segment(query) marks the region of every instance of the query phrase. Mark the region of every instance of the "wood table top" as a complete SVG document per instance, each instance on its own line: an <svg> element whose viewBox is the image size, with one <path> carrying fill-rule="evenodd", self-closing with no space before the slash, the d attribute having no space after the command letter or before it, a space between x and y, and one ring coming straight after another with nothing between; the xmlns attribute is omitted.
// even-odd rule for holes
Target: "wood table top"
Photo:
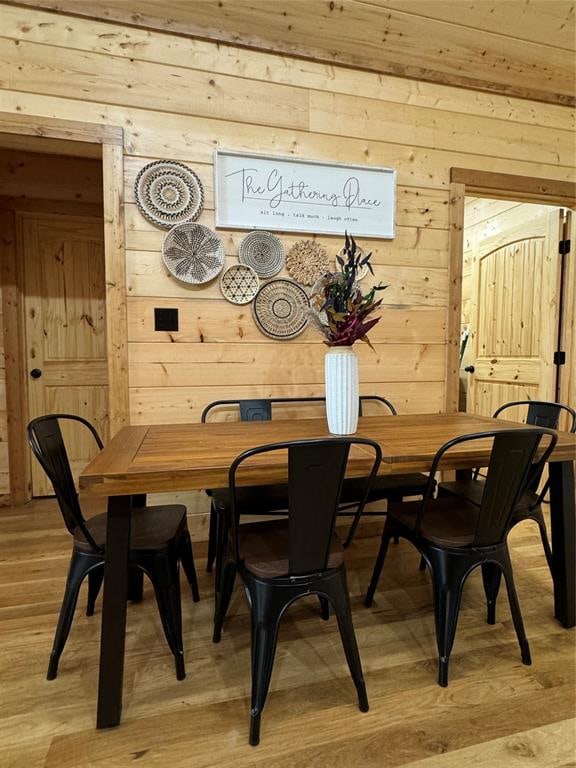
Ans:
<svg viewBox="0 0 576 768"><path fill-rule="evenodd" d="M229 466L237 455L255 446L286 441L319 438L335 438L328 431L326 420L317 418L251 422L225 421L206 423L123 427L80 475L80 490L83 495L102 496L227 487ZM384 455L378 474L400 473L429 470L437 450L443 443L457 436L486 430L525 426L513 422L461 413L366 417L360 418L356 437L370 438L381 446ZM286 481L287 465L285 451L251 459L239 479L240 484L265 484ZM476 467L487 463L491 441L479 441L451 451L441 466L447 469ZM356 448L351 452L347 475L355 476L365 475L370 468L373 457L367 448ZM576 435L559 431L559 440L553 455L555 461L576 461Z"/></svg>

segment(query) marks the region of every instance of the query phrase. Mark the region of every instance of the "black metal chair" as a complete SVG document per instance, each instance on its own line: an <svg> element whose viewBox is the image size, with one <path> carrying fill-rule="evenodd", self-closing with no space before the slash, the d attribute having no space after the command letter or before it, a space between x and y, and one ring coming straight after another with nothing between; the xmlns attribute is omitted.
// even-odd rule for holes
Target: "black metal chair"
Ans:
<svg viewBox="0 0 576 768"><path fill-rule="evenodd" d="M80 506L60 425L61 421L80 423L90 431L99 449L104 446L95 428L86 420L78 416L66 414L53 414L34 419L28 426L28 440L33 452L52 483L65 524L73 539L73 547L66 585L47 674L47 680L56 678L59 660L69 634L80 588L84 578L88 575L88 599L86 615L93 615L95 603L103 580L104 570L107 516L103 513L85 520ZM133 497L133 505L137 510L132 519L129 557L131 572L131 598L137 600L142 598L142 573L146 574L153 584L164 631L170 650L174 654L177 678L184 679L185 675L182 634L179 569L181 561L192 591L193 599L196 603L199 598L191 541L187 525L186 508L182 505L145 507L145 496Z"/></svg>
<svg viewBox="0 0 576 768"><path fill-rule="evenodd" d="M444 456L452 448L465 442L489 438L493 441L483 496L479 507L461 497L449 496L434 499L432 481L422 502L390 504L380 548L365 601L367 607L372 604L390 539L395 536L405 537L419 550L431 572L434 593L436 636L439 655L439 685L446 686L448 682L448 665L455 635L462 591L466 578L476 567L481 566L488 607L487 616L488 623L494 624L494 608L502 572L506 582L512 616L524 664L531 664L529 644L526 637L515 587L507 540L510 518L517 500L542 469L557 441L557 433L548 429L535 427L485 432L457 437L444 444L436 454L431 470L430 479L435 475ZM545 434L549 441L542 454L541 441ZM541 456L536 458L539 448Z"/></svg>
<svg viewBox="0 0 576 768"><path fill-rule="evenodd" d="M334 438L279 443L255 448L240 454L232 463L229 473L231 504L228 523L230 534L229 558L224 565L214 624L214 642L219 642L237 571L241 574L251 611L252 623L252 681L250 745L259 743L260 721L270 682L280 621L287 608L300 597L315 594L332 605L335 612L349 668L357 691L360 711L368 711L368 703L359 654L352 622L344 561L344 549L335 532L335 520L350 450L357 444L375 453L370 474L365 479L365 488L356 513L361 514L382 456L380 446L372 441L359 438ZM244 505L236 484L237 473L243 463L256 455L287 450L288 480L287 519L277 521L263 530L238 524Z"/></svg>
<svg viewBox="0 0 576 768"><path fill-rule="evenodd" d="M210 403L204 410L201 416L202 423L206 422L210 414L215 410L228 407L239 413L240 421L272 421L273 405L301 404L302 406L325 403L325 397L285 398L265 398L245 400L221 400ZM376 477L370 492L369 503L377 502L385 499L400 501L407 496L418 496L423 494L427 486L428 478L426 474L415 473L403 475L392 475ZM269 486L248 487L240 489L239 503L255 515L273 513L285 510L287 505L287 485L273 485ZM206 491L211 498L209 537L207 560L207 571L211 572L219 548L222 544L218 535L218 516L230 508L230 489L215 489ZM354 516L354 521L344 545L348 546L355 532L356 525L359 519L355 514L358 502L362 495L365 479L361 478L351 478L344 481L338 515ZM371 402L386 408L390 415L396 416L397 412L393 404L385 398L374 395L360 395L359 411L361 416L365 405ZM367 515L383 515L381 511L372 511L363 513Z"/></svg>
<svg viewBox="0 0 576 768"><path fill-rule="evenodd" d="M542 473L534 477L530 485L521 496L514 508L510 520L510 528L526 520L532 520L538 524L543 547L549 568L552 573L552 553L542 508L542 504L549 487L549 480L545 483L540 493L538 491ZM501 406L494 412L493 417L496 418L507 410L519 406L528 406L525 421L526 425L531 425L557 430L561 414L566 413L569 418L569 431L576 434L576 412L571 407L558 403L543 401L522 400L507 403ZM450 495L462 497L476 505L480 506L484 488L484 480L480 475L480 470L476 468L471 479L439 483L439 495Z"/></svg>

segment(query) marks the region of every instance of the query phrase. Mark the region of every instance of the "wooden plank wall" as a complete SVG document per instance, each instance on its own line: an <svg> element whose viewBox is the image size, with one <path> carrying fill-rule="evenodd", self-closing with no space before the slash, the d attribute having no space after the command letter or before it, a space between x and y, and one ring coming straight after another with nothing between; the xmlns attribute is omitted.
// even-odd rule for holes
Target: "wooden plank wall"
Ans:
<svg viewBox="0 0 576 768"><path fill-rule="evenodd" d="M169 158L189 163L203 181L207 202L199 222L214 226L212 151L219 147L332 161L382 165L398 168L397 238L393 241L362 240L362 246L373 250L377 278L389 283L382 320L372 335L376 350L360 349L362 392L383 394L395 402L400 412L439 411L444 403L448 271L449 172L452 166L564 180L574 180L574 112L569 107L501 96L258 52L132 27L0 4L0 111L119 125L125 132L125 197L131 418L133 423L197 421L204 405L212 399L235 396L322 394L323 346L311 330L291 342L275 343L257 333L248 308L238 308L221 299L217 283L198 290L181 284L166 274L159 254L164 233L147 223L134 204L133 185L136 174L150 159ZM181 331L175 335L153 331L153 307L178 307ZM229 264L234 262L243 233L221 231ZM340 245L339 238L319 237L332 254ZM287 249L299 236L282 236Z"/></svg>
<svg viewBox="0 0 576 768"><path fill-rule="evenodd" d="M222 42L303 57L332 64L350 65L368 70L427 81L473 88L574 106L574 50L576 42L576 22L572 0L378 0L294 0L286 2L263 0L168 0L45 0L13 0L18 4L51 8L59 11Z"/></svg>

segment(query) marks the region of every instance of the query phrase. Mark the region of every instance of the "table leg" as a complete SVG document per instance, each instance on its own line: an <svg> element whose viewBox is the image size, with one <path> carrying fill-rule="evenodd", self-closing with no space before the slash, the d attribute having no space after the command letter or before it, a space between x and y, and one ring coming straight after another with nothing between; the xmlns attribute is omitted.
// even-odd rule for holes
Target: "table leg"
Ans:
<svg viewBox="0 0 576 768"><path fill-rule="evenodd" d="M143 598L143 571L136 568L131 568L129 571L128 582L128 593L127 597L129 601L136 602L140 602ZM137 509L146 507L147 499L147 494L139 494L137 495L132 495L131 502L132 509L138 510Z"/></svg>
<svg viewBox="0 0 576 768"><path fill-rule="evenodd" d="M105 728L118 725L121 719L127 595L128 583L128 558L130 535L130 519L131 501L130 496L115 496L108 499L108 510L102 614L97 719L97 728Z"/></svg>
<svg viewBox="0 0 576 768"><path fill-rule="evenodd" d="M554 583L554 616L566 629L576 625L576 514L574 462L550 462L549 467L553 573Z"/></svg>

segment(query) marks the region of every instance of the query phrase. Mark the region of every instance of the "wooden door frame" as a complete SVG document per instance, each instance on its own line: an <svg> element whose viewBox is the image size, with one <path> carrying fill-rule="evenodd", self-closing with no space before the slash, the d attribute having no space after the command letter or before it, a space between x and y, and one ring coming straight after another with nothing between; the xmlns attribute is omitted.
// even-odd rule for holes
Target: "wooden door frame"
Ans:
<svg viewBox="0 0 576 768"><path fill-rule="evenodd" d="M0 138L9 134L24 140L30 138L31 148L40 138L50 142L51 152L65 154L68 146L70 154L76 154L76 150L85 148L85 153L101 158L103 175L104 252L106 288L106 330L110 437L129 421L128 367L124 203L123 131L121 127L78 122L44 117L0 113ZM20 504L30 499L29 478L29 454L26 444L26 414L25 391L23 307L17 281L16 246L12 238L0 238L0 277L5 345L10 485L10 503Z"/></svg>
<svg viewBox="0 0 576 768"><path fill-rule="evenodd" d="M450 174L449 247L449 276L446 363L445 412L454 412L458 410L459 377L460 365L459 359L462 292L464 210L465 197L470 196L508 200L565 207L572 210L576 209L576 183L550 179L542 179L453 167ZM563 347L567 352L568 360L576 361L576 334L571 331L574 323L566 322L563 329ZM573 404L576 400L576 391L568 391L575 388L567 376L561 378L561 401ZM566 284L571 285L576 278L576 244L573 243L567 265ZM572 291L572 296L567 296L564 311L565 317L573 317L576 312L576 291Z"/></svg>

